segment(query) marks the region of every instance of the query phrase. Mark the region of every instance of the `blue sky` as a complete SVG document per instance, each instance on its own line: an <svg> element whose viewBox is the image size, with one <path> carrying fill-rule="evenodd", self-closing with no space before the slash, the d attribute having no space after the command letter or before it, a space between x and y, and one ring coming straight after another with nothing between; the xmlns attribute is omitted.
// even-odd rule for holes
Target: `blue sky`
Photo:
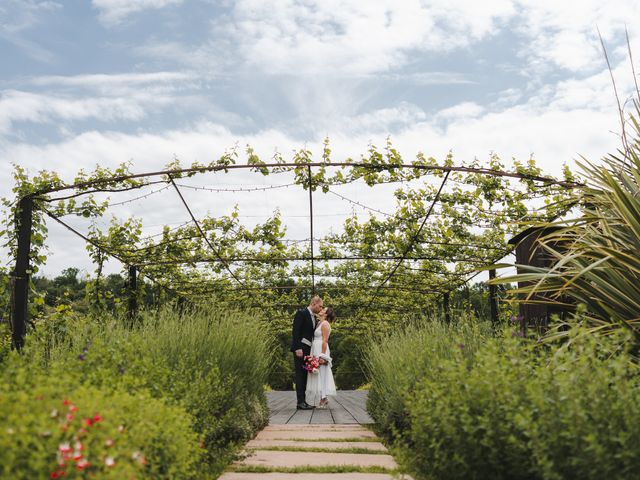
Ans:
<svg viewBox="0 0 640 480"><path fill-rule="evenodd" d="M369 143L383 144L388 135L409 160L419 151L441 158L450 150L459 160L482 159L495 152L505 159L534 157L551 174L581 155L596 159L617 147L617 114L610 80L595 28L601 30L623 98L630 94L633 81L627 60L624 30L627 24L635 57L640 60L640 1L457 0L374 0L368 1L258 0L110 0L76 1L2 0L0 10L0 161L20 163L33 171L43 168L55 169L70 179L78 169L132 160L135 171L157 169L177 156L186 163L212 160L233 145L251 144L266 158L276 149L285 154L306 145L314 151L328 134L337 159L364 153ZM60 252L70 241L63 232L52 230L52 257L48 270L56 273L75 257ZM166 218L177 221L184 213L173 212L169 197L165 208L142 206L134 211L157 223ZM270 196L271 209L290 202L285 194ZM193 197L196 207L204 214L212 200ZM0 180L0 195L8 194L11 181L4 175ZM375 200L372 192L354 192L362 201Z"/></svg>

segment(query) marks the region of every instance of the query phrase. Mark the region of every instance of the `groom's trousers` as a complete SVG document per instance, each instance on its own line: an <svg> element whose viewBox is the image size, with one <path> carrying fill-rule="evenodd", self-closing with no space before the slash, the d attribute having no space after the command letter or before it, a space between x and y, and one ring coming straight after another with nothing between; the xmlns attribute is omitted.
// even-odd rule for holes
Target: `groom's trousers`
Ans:
<svg viewBox="0 0 640 480"><path fill-rule="evenodd" d="M306 390L307 378L308 372L303 368L304 362L304 355L308 355L310 352L303 352L303 358L299 358L294 354L295 383L296 388L297 402L298 404L305 403L306 399Z"/></svg>

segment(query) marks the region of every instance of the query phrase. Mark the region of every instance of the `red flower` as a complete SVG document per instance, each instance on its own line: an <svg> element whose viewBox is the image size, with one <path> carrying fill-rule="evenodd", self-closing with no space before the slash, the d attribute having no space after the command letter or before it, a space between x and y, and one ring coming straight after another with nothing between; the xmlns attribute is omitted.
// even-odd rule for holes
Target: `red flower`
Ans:
<svg viewBox="0 0 640 480"><path fill-rule="evenodd" d="M103 420L103 419L100 414L96 414L95 416L94 414L93 421L95 423L97 423Z"/></svg>
<svg viewBox="0 0 640 480"><path fill-rule="evenodd" d="M74 418L72 414L70 412L66 417L68 421L73 421L73 417Z"/></svg>
<svg viewBox="0 0 640 480"><path fill-rule="evenodd" d="M93 420L89 418L85 418L84 420L83 418L83 424L85 424L87 426L91 426L93 424Z"/></svg>
<svg viewBox="0 0 640 480"><path fill-rule="evenodd" d="M71 446L68 444L70 443L61 443L58 448L61 453L66 453L71 451Z"/></svg>
<svg viewBox="0 0 640 480"><path fill-rule="evenodd" d="M63 404L66 405L70 405L70 401L68 399L64 399Z"/></svg>
<svg viewBox="0 0 640 480"><path fill-rule="evenodd" d="M71 404L70 406L69 404L69 411L73 413L74 413L79 409L76 406Z"/></svg>

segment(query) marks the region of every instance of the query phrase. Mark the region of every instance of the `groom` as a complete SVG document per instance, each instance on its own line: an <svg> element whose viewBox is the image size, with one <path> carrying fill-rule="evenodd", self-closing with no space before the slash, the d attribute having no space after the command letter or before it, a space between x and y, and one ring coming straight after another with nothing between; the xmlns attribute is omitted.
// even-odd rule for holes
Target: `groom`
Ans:
<svg viewBox="0 0 640 480"><path fill-rule="evenodd" d="M316 322L315 315L319 313L323 307L323 302L321 298L316 295L311 300L308 307L297 312L293 321L291 350L294 354L295 381L297 398L297 409L307 410L315 408L306 402L305 393L307 381L307 372L304 368L304 356L309 355L311 350Z"/></svg>

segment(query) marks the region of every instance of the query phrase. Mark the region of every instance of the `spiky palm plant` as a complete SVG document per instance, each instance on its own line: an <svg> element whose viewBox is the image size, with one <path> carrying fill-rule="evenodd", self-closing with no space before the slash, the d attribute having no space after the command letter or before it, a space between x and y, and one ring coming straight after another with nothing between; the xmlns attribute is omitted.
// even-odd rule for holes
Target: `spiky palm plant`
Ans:
<svg viewBox="0 0 640 480"><path fill-rule="evenodd" d="M583 318L589 323L590 332L609 333L621 328L628 329L640 346L640 122L640 105L636 103L635 114L630 117L630 124L633 128L633 141L624 141L624 149L606 157L598 164L584 160L578 163L587 184L576 193L580 212L577 218L557 221L545 225L550 232L540 238L540 243L552 260L550 268L541 268L519 266L524 273L502 279L502 282L527 282L526 286L513 290L527 301L562 304L572 307L582 304L585 311Z"/></svg>

